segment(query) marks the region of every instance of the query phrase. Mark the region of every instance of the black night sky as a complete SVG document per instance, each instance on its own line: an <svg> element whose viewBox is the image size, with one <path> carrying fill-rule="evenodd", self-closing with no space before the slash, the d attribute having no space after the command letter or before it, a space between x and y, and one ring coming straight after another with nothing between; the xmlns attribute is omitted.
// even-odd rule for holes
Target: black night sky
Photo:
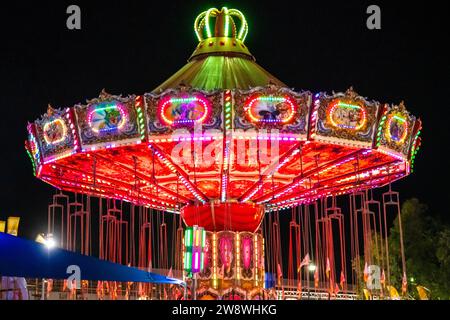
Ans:
<svg viewBox="0 0 450 320"><path fill-rule="evenodd" d="M408 110L423 120L423 145L416 162L416 172L395 185L403 200L415 196L430 206L430 213L439 215L449 221L448 196L448 142L450 138L448 120L450 116L448 99L450 71L449 53L444 44L449 41L448 15L442 1L329 1L223 1L129 1L16 1L7 5L2 1L0 7L0 126L1 138L0 221L14 214L21 217L20 236L31 238L46 229L47 208L53 188L33 177L31 164L24 149L27 121L33 121L46 111L48 102L55 107L67 107L97 96L103 87L112 94L141 94L150 91L183 66L197 44L192 25L197 14L213 6L236 8L244 13L249 23L249 33L246 43L259 64L291 87L313 91L344 91L351 85L363 96L383 102L397 103L404 100ZM71 4L78 4L82 11L82 31L71 31L66 28L66 8ZM373 31L366 29L366 8L371 4L378 4L382 11L382 29Z"/></svg>

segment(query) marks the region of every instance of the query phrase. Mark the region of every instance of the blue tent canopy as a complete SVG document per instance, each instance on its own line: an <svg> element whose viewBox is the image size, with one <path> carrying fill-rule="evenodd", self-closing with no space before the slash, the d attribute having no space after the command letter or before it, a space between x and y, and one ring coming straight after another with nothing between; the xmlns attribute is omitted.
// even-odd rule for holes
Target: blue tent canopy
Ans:
<svg viewBox="0 0 450 320"><path fill-rule="evenodd" d="M23 239L0 232L0 275L4 276L34 278L59 279L66 279L73 273L68 271L68 266L79 266L81 280L132 282L143 282L152 283L184 285L184 282L157 274L126 266L106 261L57 248L50 249L39 243Z"/></svg>

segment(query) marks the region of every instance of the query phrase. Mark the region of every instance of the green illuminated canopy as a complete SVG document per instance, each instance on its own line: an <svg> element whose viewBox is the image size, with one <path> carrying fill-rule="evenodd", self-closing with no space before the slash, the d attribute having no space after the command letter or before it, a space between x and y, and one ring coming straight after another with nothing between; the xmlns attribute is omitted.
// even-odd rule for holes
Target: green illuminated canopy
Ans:
<svg viewBox="0 0 450 320"><path fill-rule="evenodd" d="M195 21L194 28L197 37L200 42L186 65L158 87L152 92L158 92L184 84L195 88L207 90L222 89L247 89L251 87L264 86L270 83L282 86L287 86L258 65L244 43L248 28L244 15L239 10L223 8L220 10L213 8L200 14ZM211 27L211 22L215 18L214 30ZM235 23L240 19L240 27Z"/></svg>

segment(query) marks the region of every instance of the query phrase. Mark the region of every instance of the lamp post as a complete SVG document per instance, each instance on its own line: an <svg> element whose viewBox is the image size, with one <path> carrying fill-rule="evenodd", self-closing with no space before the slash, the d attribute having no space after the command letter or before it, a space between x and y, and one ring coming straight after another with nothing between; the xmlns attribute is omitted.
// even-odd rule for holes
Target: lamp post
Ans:
<svg viewBox="0 0 450 320"><path fill-rule="evenodd" d="M38 234L35 240L35 241L44 245L49 251L55 248L56 246L56 242L52 234L46 234L48 235L42 234ZM46 279L42 278L41 295L41 300L46 300L45 289L45 285Z"/></svg>
<svg viewBox="0 0 450 320"><path fill-rule="evenodd" d="M308 294L308 300L310 297L310 273L314 273L316 269L316 265L314 263L310 262L308 266L307 280Z"/></svg>

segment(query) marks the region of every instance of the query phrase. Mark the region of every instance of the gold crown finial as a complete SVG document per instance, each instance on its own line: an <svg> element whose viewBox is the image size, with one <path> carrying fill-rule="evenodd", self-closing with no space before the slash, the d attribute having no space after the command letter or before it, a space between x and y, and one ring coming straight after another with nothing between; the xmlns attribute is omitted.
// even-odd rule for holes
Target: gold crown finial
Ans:
<svg viewBox="0 0 450 320"><path fill-rule="evenodd" d="M214 37L224 37L235 38L243 42L244 42L248 32L248 25L244 16L239 10L223 7L222 9L212 8L199 14L196 19L194 25L194 29L198 39L200 42L206 39ZM212 18L215 18L215 24L213 30L211 27L211 22ZM240 26L238 31L235 19L240 19Z"/></svg>

